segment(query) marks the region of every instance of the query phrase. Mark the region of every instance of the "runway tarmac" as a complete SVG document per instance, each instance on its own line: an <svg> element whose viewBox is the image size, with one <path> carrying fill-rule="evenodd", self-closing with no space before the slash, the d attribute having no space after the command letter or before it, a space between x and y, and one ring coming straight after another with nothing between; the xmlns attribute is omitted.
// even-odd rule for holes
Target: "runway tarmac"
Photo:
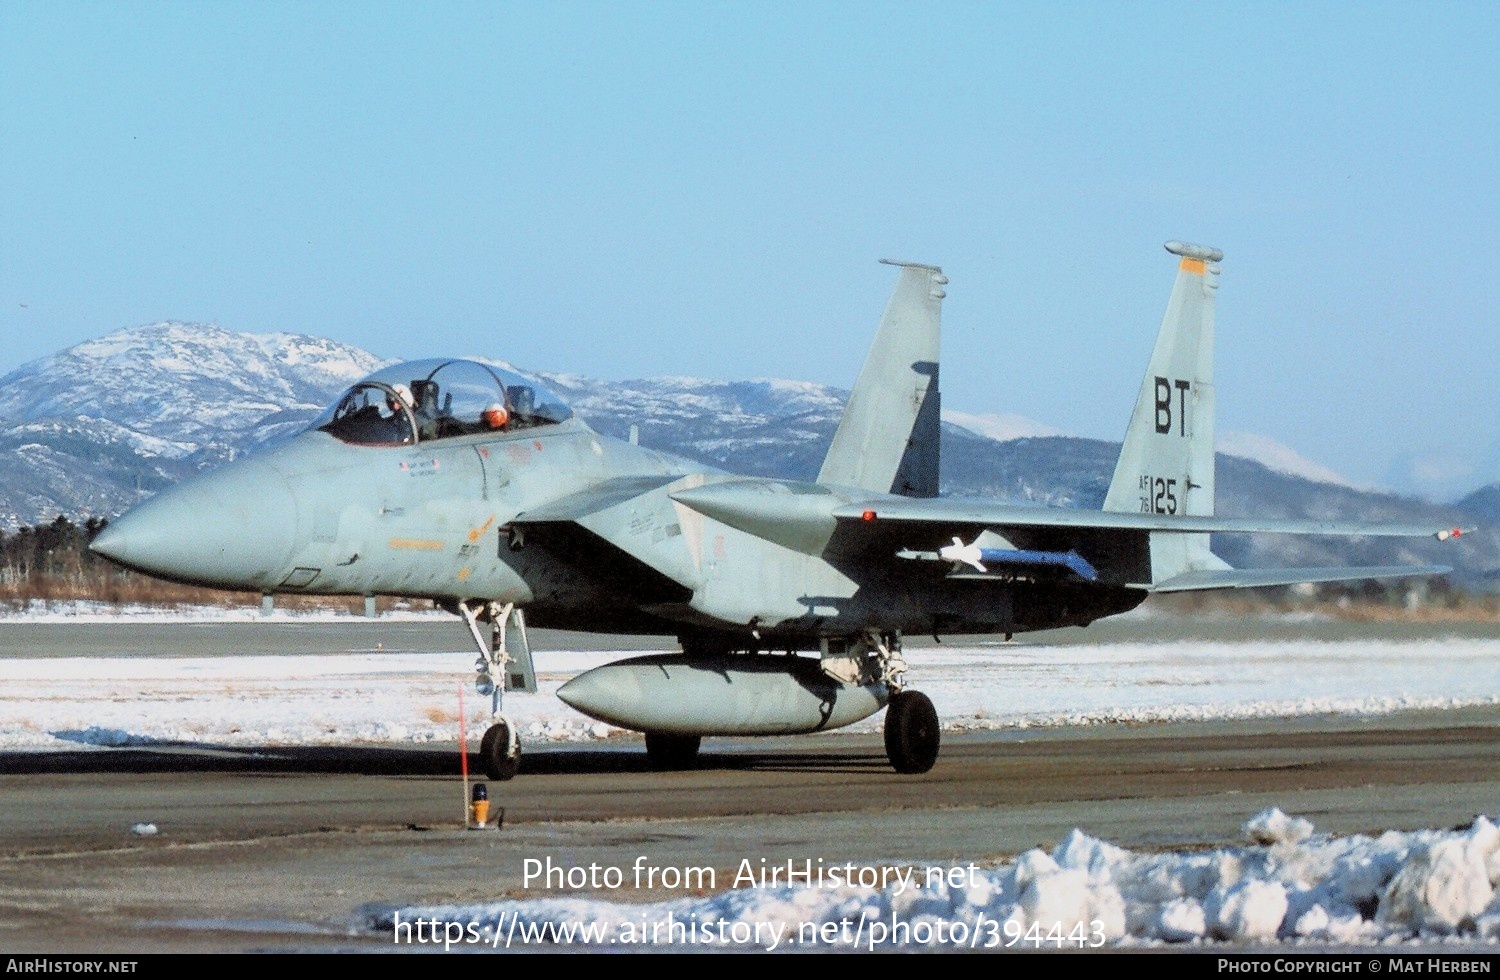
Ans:
<svg viewBox="0 0 1500 980"><path fill-rule="evenodd" d="M878 743L867 737L805 737L752 745L710 743L699 771L649 774L638 751L554 748L531 753L518 780L491 786L506 812L504 828L464 832L453 751L384 749L228 752L207 748L1 755L0 947L13 952L113 952L391 948L393 937L363 930L369 906L483 901L565 891L522 887L527 858L565 867L714 866L727 878L743 859L979 863L1054 844L1074 826L1119 845L1143 849L1241 843L1244 820L1271 805L1311 819L1321 831L1354 832L1445 826L1500 809L1500 708L1358 721L1323 720L1050 731L1041 736L950 736L938 767L922 777L900 777L889 771ZM631 899L681 897L670 891L582 889L592 897ZM129 825L149 813L162 831L153 837L132 836Z"/></svg>
<svg viewBox="0 0 1500 980"><path fill-rule="evenodd" d="M919 777L892 774L877 738L836 734L756 741L707 740L699 770L648 773L639 744L528 747L520 778L490 787L505 812L504 828L464 832L456 744L418 748L236 748L202 745L0 754L0 948L10 952L108 952L409 949L369 925L374 910L394 905L480 902L504 897L569 894L523 878L529 860L560 868L715 867L727 876L742 860L983 864L1055 844L1074 827L1124 847L1175 849L1242 843L1245 820L1270 805L1307 818L1321 831L1343 833L1450 826L1500 811L1500 706L1401 715L1079 728L947 736L937 768ZM638 889L582 888L587 897L639 901L683 896L679 889ZM131 824L148 818L160 828L155 836L132 835Z"/></svg>

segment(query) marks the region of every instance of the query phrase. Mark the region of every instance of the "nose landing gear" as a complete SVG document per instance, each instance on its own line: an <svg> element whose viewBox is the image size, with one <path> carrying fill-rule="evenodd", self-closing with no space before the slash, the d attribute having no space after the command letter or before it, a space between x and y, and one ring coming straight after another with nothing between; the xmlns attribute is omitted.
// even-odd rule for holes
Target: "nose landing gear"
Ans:
<svg viewBox="0 0 1500 980"><path fill-rule="evenodd" d="M487 776L492 780L503 781L513 778L520 769L521 745L514 729L508 719L501 715L499 719L487 729L482 739L479 752L482 766Z"/></svg>
<svg viewBox="0 0 1500 980"><path fill-rule="evenodd" d="M520 769L521 746L515 724L501 710L504 690L518 690L535 693L536 680L522 613L514 604L466 600L458 604L458 611L468 627L479 651L479 659L476 663L476 690L491 697L494 722L485 732L480 745L481 763L487 776L492 780L503 781L513 778ZM487 639L480 628L480 622L488 623L490 635Z"/></svg>

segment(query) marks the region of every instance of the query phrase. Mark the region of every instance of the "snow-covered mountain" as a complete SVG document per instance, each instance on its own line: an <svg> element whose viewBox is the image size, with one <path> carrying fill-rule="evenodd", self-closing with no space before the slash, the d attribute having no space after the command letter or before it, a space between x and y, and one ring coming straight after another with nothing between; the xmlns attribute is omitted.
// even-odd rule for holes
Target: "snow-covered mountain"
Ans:
<svg viewBox="0 0 1500 980"><path fill-rule="evenodd" d="M387 362L370 352L303 334L240 334L212 324L162 323L113 333L23 366L0 379L0 449L9 463L0 491L0 529L49 520L58 514L110 517L165 485L299 430L349 384ZM673 377L616 382L523 369L550 385L597 431L622 438L637 425L641 442L748 475L813 479L837 425L847 391L788 380L726 381ZM1020 416L944 414L941 489L945 495L984 495L1062 506L1097 508L1102 502L1119 448L1114 443L1063 436ZM1347 517L1494 524L1492 497L1480 493L1452 508L1351 488L1331 472L1261 437L1237 437L1219 457L1218 509L1223 514L1321 518ZM1242 539L1216 537L1215 548L1233 563L1249 565L1438 562L1458 565L1463 579L1482 582L1500 563L1500 533L1487 531L1455 548L1419 541L1262 537Z"/></svg>
<svg viewBox="0 0 1500 980"><path fill-rule="evenodd" d="M1216 450L1220 453L1257 462L1276 472L1302 477L1314 482L1329 483L1345 486L1353 486L1351 481L1329 468L1306 458L1292 449L1268 437L1252 433L1230 431L1217 433Z"/></svg>
<svg viewBox="0 0 1500 980"><path fill-rule="evenodd" d="M110 516L163 486L303 426L340 390L385 362L368 352L304 334L239 334L213 324L165 322L116 332L29 363L0 378L0 449L11 462L0 492L0 528L47 520L57 515Z"/></svg>
<svg viewBox="0 0 1500 980"><path fill-rule="evenodd" d="M289 421L289 416L316 414L337 391L384 363L369 352L316 337L283 333L257 335L229 331L215 324L166 322L115 332L25 365L0 379L0 419L6 426L48 420L99 420L120 426L120 437L134 442L144 455L182 458L211 444L238 444L248 431Z"/></svg>
<svg viewBox="0 0 1500 980"><path fill-rule="evenodd" d="M947 410L942 413L945 420L975 433L1002 442L1014 439L1066 435L1061 431L1026 417L1012 413L993 414L977 414Z"/></svg>

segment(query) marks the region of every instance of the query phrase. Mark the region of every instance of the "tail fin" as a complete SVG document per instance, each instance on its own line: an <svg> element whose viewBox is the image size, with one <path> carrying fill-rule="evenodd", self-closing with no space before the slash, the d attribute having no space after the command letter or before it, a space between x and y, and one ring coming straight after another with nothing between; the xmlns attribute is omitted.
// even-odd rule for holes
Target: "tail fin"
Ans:
<svg viewBox="0 0 1500 980"><path fill-rule="evenodd" d="M1215 294L1222 251L1173 241L1165 249L1180 257L1176 280L1104 504L1104 511L1213 516L1215 488L1213 354ZM1207 533L1151 532L1153 582L1192 570L1227 568L1210 550Z"/></svg>
<svg viewBox="0 0 1500 980"><path fill-rule="evenodd" d="M941 300L948 280L937 266L881 260L901 267L901 273L818 477L818 482L915 497L935 497L938 491L940 418L938 374Z"/></svg>

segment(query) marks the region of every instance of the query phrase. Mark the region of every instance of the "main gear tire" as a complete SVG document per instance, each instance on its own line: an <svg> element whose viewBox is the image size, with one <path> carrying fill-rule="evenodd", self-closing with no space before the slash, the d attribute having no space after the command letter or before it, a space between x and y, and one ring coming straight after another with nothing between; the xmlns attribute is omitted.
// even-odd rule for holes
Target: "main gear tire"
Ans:
<svg viewBox="0 0 1500 980"><path fill-rule="evenodd" d="M927 772L933 767L939 754L941 730L937 713L929 698L917 691L903 691L892 696L887 706L884 727L884 741L888 759L897 772L905 774L918 774Z"/></svg>

